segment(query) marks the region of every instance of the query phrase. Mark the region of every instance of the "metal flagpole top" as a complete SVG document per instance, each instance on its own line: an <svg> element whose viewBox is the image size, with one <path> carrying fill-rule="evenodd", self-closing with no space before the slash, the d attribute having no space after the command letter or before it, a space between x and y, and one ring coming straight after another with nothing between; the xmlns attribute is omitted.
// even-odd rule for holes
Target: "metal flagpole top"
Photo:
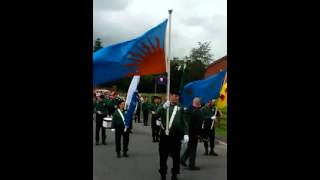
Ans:
<svg viewBox="0 0 320 180"><path fill-rule="evenodd" d="M168 74L167 81L167 101L171 101L169 100L170 86L170 66L171 50L171 15L173 10L171 8L169 11L168 9L169 15L169 34L168 41L169 41L168 45L168 49L167 66L167 71L168 69L167 76ZM168 107L166 115L166 129L165 131L166 135L169 135L169 107Z"/></svg>

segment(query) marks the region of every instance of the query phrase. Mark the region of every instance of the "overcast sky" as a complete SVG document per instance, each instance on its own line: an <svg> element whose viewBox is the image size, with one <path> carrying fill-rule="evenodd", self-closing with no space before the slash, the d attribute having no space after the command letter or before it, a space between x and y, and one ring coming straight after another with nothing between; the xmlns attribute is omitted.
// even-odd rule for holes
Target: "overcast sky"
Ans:
<svg viewBox="0 0 320 180"><path fill-rule="evenodd" d="M168 18L168 9L173 9L172 18L172 57L183 57L189 55L192 48L197 46L197 42L211 41L212 54L214 55L214 59L218 59L227 54L227 0L93 0L94 4L93 25L93 39L100 38L104 46L106 46L135 38L162 22L164 19Z"/></svg>

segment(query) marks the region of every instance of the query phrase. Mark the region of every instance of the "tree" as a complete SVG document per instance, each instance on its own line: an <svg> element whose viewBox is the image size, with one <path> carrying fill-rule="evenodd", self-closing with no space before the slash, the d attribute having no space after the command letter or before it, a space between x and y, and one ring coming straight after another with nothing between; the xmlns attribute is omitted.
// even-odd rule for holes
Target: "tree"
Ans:
<svg viewBox="0 0 320 180"><path fill-rule="evenodd" d="M207 66L208 65L212 62L212 60L213 54L210 53L211 49L210 46L210 42L206 42L202 43L203 42L198 42L198 46L200 46L196 48L192 48L190 56L190 59L193 61L200 61Z"/></svg>
<svg viewBox="0 0 320 180"><path fill-rule="evenodd" d="M206 67L204 63L202 61L198 60L194 61L189 61L187 62L186 73L185 71L186 77L186 82L190 82L199 80L203 79Z"/></svg>
<svg viewBox="0 0 320 180"><path fill-rule="evenodd" d="M93 52L95 52L100 49L102 48L102 43L100 38L98 38L95 40L95 44L93 48Z"/></svg>

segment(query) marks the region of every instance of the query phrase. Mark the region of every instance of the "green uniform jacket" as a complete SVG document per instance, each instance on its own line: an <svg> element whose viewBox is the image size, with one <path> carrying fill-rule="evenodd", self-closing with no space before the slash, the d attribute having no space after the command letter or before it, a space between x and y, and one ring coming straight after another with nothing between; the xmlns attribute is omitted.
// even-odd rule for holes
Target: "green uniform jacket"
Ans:
<svg viewBox="0 0 320 180"><path fill-rule="evenodd" d="M210 118L216 113L214 112L218 109L215 107L211 107L210 109L207 105L201 108L201 109L204 119L204 125L205 129L210 129L212 123L212 119ZM220 115L219 110L216 115L218 118Z"/></svg>
<svg viewBox="0 0 320 180"><path fill-rule="evenodd" d="M152 116L151 120L154 125L156 123L156 119L158 116L157 109L158 109L160 105L154 104L155 103L151 104L150 105L150 111L155 111L156 114L152 114Z"/></svg>
<svg viewBox="0 0 320 180"><path fill-rule="evenodd" d="M104 98L104 101L107 107L112 106L114 106L114 102L111 100L106 98L105 100Z"/></svg>
<svg viewBox="0 0 320 180"><path fill-rule="evenodd" d="M150 108L150 104L148 102L144 102L143 104L142 102L142 111L148 111Z"/></svg>
<svg viewBox="0 0 320 180"><path fill-rule="evenodd" d="M117 109L113 114L112 119L112 128L116 128L114 129L120 128L124 128L125 126L125 125L122 118L121 117L121 116L118 111ZM122 111L124 117L124 119L126 115L126 111Z"/></svg>
<svg viewBox="0 0 320 180"><path fill-rule="evenodd" d="M153 103L154 104L151 104L149 109L151 110L149 111L157 111L157 110L159 106L160 105L157 105Z"/></svg>
<svg viewBox="0 0 320 180"><path fill-rule="evenodd" d="M204 119L203 116L202 112L200 108L195 108L192 106L186 110L184 115L185 119L188 124L189 128L189 136L191 136L195 137L201 134L203 119Z"/></svg>
<svg viewBox="0 0 320 180"><path fill-rule="evenodd" d="M172 123L172 125L169 131L169 134L177 135L183 137L183 135L189 134L188 133L189 129L188 128L188 124L185 120L184 116L184 112L183 108L178 105L178 109L174 119ZM163 126L162 130L163 132L166 127L166 116L167 110L162 107L164 106L160 105L157 110L158 116L158 118L161 118L161 121ZM172 105L170 105L169 110L169 122L173 112L174 106Z"/></svg>
<svg viewBox="0 0 320 180"><path fill-rule="evenodd" d="M108 112L107 106L106 106L104 102L96 102L95 107L95 111L100 111L104 114L107 114Z"/></svg>

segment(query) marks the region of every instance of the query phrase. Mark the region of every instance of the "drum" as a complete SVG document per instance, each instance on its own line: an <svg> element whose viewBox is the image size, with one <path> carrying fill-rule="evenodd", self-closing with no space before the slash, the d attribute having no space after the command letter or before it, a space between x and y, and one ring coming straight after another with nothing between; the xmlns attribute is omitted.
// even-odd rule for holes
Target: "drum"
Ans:
<svg viewBox="0 0 320 180"><path fill-rule="evenodd" d="M112 121L112 117L107 117L103 118L103 127L105 127L107 129L111 129Z"/></svg>

